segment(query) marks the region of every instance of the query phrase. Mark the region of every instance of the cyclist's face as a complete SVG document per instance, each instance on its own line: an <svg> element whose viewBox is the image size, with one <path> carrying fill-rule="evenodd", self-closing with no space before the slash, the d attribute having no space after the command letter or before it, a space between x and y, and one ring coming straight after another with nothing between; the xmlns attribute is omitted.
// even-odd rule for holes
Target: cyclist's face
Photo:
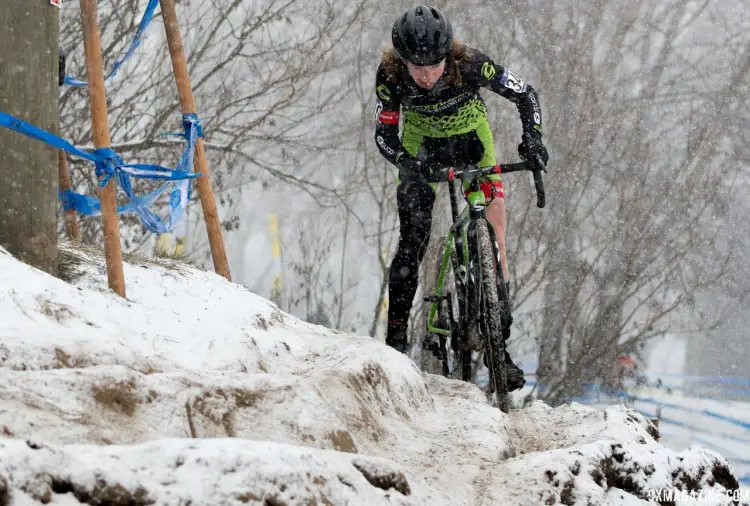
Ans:
<svg viewBox="0 0 750 506"><path fill-rule="evenodd" d="M445 70L445 58L437 64L428 66L419 66L407 61L406 64L410 75L419 86L425 89L432 89L440 78Z"/></svg>

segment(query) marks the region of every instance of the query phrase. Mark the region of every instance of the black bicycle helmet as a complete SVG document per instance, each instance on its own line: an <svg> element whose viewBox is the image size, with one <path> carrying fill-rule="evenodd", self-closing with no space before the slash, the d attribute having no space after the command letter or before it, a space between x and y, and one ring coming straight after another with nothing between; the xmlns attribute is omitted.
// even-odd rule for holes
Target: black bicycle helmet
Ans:
<svg viewBox="0 0 750 506"><path fill-rule="evenodd" d="M392 41L395 49L400 57L416 65L424 66L437 64L449 53L453 36L452 26L444 14L438 9L425 5L418 5L404 12L395 22L392 29Z"/></svg>

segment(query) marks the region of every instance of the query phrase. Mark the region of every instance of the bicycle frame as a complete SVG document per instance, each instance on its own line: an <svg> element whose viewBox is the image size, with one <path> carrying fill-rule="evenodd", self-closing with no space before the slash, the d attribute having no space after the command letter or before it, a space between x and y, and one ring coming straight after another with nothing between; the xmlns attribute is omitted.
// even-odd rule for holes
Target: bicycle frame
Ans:
<svg viewBox="0 0 750 506"><path fill-rule="evenodd" d="M489 350L489 362L484 360L490 371L490 382L501 410L508 411L507 368L503 354L507 355L504 342L510 323L510 308L495 229L487 218L487 207L494 198L486 199L480 183L483 176L528 170L533 173L537 194L537 207L542 208L546 205L542 172L546 172L546 166L537 155L535 160L487 167L469 166L432 173L427 180L433 182L448 181L452 223L442 243L439 259L439 267L434 294L424 297L424 301L432 303L427 319L427 333L424 344L442 364L442 374L448 377L459 371L461 380L470 381L472 351ZM463 192L467 204L459 215L456 181L461 181L461 191L469 183L467 192ZM455 293L445 287L448 270L453 267ZM447 342L448 336L454 354L452 367ZM497 280L487 276L493 269ZM482 248L491 248L491 253Z"/></svg>
<svg viewBox="0 0 750 506"><path fill-rule="evenodd" d="M440 254L441 262L434 294L439 298L444 297L444 285L449 266L453 265L456 287L461 293L457 294L459 299L459 304L464 305L468 279L467 277L469 266L469 231L473 222L480 218L486 218L486 207L489 203L480 187L478 177L471 180L470 189L465 199L468 205L459 213L454 181L449 181L449 186L452 220L452 224L446 236L442 250ZM435 321L438 311L439 300L433 301L428 318L427 331L435 334L446 337L451 335L451 330L442 328L436 325ZM462 306L459 312L460 318L464 320L470 316ZM494 230L490 226L490 232L494 239ZM460 256L456 252L463 252Z"/></svg>

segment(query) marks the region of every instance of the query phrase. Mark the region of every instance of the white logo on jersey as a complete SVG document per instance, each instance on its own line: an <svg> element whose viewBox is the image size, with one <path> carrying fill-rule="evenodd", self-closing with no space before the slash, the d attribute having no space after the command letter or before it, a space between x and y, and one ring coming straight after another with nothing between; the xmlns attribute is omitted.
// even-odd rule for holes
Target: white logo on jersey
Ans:
<svg viewBox="0 0 750 506"><path fill-rule="evenodd" d="M378 135L376 138L377 143L387 154L391 155L391 156L395 154L395 151L385 143L384 139L382 136Z"/></svg>
<svg viewBox="0 0 750 506"><path fill-rule="evenodd" d="M522 93L526 91L526 85L524 80L520 77L511 72L509 69L506 69L501 79L501 83L508 88L518 93Z"/></svg>

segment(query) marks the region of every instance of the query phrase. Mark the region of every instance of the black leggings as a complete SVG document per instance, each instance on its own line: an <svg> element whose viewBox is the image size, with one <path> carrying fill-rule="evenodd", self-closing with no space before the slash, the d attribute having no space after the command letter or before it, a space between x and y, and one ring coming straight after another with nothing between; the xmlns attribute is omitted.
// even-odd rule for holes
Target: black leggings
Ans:
<svg viewBox="0 0 750 506"><path fill-rule="evenodd" d="M423 258L429 241L435 193L427 183L419 181L410 181L399 185L397 189L397 202L400 225L400 235L396 254L390 268L389 279L389 298L388 321L389 334L395 331L406 329L409 315L418 284L418 268Z"/></svg>
<svg viewBox="0 0 750 506"><path fill-rule="evenodd" d="M390 269L389 280L388 336L406 329L409 315L418 284L418 268L423 258L429 241L435 193L427 183L418 179L401 183L397 189L397 203L400 225L400 236L396 254ZM484 157L484 146L476 131L447 138L424 138L422 147L428 160L446 166L464 163L478 163Z"/></svg>

